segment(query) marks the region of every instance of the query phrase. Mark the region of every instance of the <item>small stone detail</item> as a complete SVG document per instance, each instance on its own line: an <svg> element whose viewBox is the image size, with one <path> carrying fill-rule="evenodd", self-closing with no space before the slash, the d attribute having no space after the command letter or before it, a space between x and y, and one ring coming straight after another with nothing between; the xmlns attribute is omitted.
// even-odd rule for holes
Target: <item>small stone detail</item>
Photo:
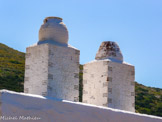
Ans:
<svg viewBox="0 0 162 122"><path fill-rule="evenodd" d="M30 69L30 66L29 65L25 65L25 70L26 70Z"/></svg>
<svg viewBox="0 0 162 122"><path fill-rule="evenodd" d="M91 96L90 99L95 99L95 97L93 96Z"/></svg>
<svg viewBox="0 0 162 122"><path fill-rule="evenodd" d="M135 103L132 103L132 106L135 107Z"/></svg>
<svg viewBox="0 0 162 122"><path fill-rule="evenodd" d="M53 63L51 62L49 62L48 65L49 67L53 67Z"/></svg>
<svg viewBox="0 0 162 122"><path fill-rule="evenodd" d="M135 84L135 82L131 82L131 85L134 86Z"/></svg>
<svg viewBox="0 0 162 122"><path fill-rule="evenodd" d="M94 78L94 74L91 74L91 77Z"/></svg>
<svg viewBox="0 0 162 122"><path fill-rule="evenodd" d="M103 72L103 76L107 76L109 74L107 72Z"/></svg>
<svg viewBox="0 0 162 122"><path fill-rule="evenodd" d="M25 88L24 91L24 93L28 93L29 92L29 88Z"/></svg>
<svg viewBox="0 0 162 122"><path fill-rule="evenodd" d="M54 54L50 49L49 51L49 55L53 56Z"/></svg>
<svg viewBox="0 0 162 122"><path fill-rule="evenodd" d="M103 97L108 97L108 93L103 93Z"/></svg>
<svg viewBox="0 0 162 122"><path fill-rule="evenodd" d="M42 85L47 85L47 80L44 80L42 83Z"/></svg>
<svg viewBox="0 0 162 122"><path fill-rule="evenodd" d="M25 81L29 81L29 77L25 77L24 80Z"/></svg>
<svg viewBox="0 0 162 122"><path fill-rule="evenodd" d="M133 71L131 71L131 75L135 75L135 72Z"/></svg>
<svg viewBox="0 0 162 122"><path fill-rule="evenodd" d="M83 100L83 103L87 103L87 100Z"/></svg>
<svg viewBox="0 0 162 122"><path fill-rule="evenodd" d="M107 77L107 81L113 82L112 81L112 77Z"/></svg>
<svg viewBox="0 0 162 122"><path fill-rule="evenodd" d="M48 90L51 91L52 91L52 87L50 86L48 86Z"/></svg>
<svg viewBox="0 0 162 122"><path fill-rule="evenodd" d="M53 79L53 75L52 74L48 74L48 79L54 80Z"/></svg>
<svg viewBox="0 0 162 122"><path fill-rule="evenodd" d="M108 92L112 94L112 88L108 88Z"/></svg>
<svg viewBox="0 0 162 122"><path fill-rule="evenodd" d="M131 92L131 96L135 96L135 92Z"/></svg>
<svg viewBox="0 0 162 122"><path fill-rule="evenodd" d="M106 103L104 104L102 105L106 107L108 106L108 103Z"/></svg>
<svg viewBox="0 0 162 122"><path fill-rule="evenodd" d="M104 82L103 85L103 87L107 87L108 86L108 82Z"/></svg>
<svg viewBox="0 0 162 122"><path fill-rule="evenodd" d="M78 60L76 63L79 67L80 64Z"/></svg>
<svg viewBox="0 0 162 122"><path fill-rule="evenodd" d="M79 100L79 98L78 97L74 97L74 102L78 102Z"/></svg>
<svg viewBox="0 0 162 122"><path fill-rule="evenodd" d="M80 55L80 51L76 50L75 49L75 54Z"/></svg>
<svg viewBox="0 0 162 122"><path fill-rule="evenodd" d="M112 98L108 98L108 103L112 103Z"/></svg>
<svg viewBox="0 0 162 122"><path fill-rule="evenodd" d="M87 84L87 80L83 80L83 84Z"/></svg>
<svg viewBox="0 0 162 122"><path fill-rule="evenodd" d="M88 92L84 90L83 89L83 94L88 94Z"/></svg>
<svg viewBox="0 0 162 122"><path fill-rule="evenodd" d="M46 96L47 94L47 92L42 92L42 96Z"/></svg>
<svg viewBox="0 0 162 122"><path fill-rule="evenodd" d="M79 86L78 85L74 85L74 88L75 90L79 90Z"/></svg>
<svg viewBox="0 0 162 122"><path fill-rule="evenodd" d="M83 69L83 73L87 73L87 69Z"/></svg>
<svg viewBox="0 0 162 122"><path fill-rule="evenodd" d="M108 71L112 71L112 67L108 66Z"/></svg>
<svg viewBox="0 0 162 122"><path fill-rule="evenodd" d="M104 61L103 64L104 66L109 64L107 63L109 62Z"/></svg>
<svg viewBox="0 0 162 122"><path fill-rule="evenodd" d="M25 57L28 58L31 56L31 53L26 53Z"/></svg>
<svg viewBox="0 0 162 122"><path fill-rule="evenodd" d="M79 78L79 74L78 73L74 73L74 78Z"/></svg>

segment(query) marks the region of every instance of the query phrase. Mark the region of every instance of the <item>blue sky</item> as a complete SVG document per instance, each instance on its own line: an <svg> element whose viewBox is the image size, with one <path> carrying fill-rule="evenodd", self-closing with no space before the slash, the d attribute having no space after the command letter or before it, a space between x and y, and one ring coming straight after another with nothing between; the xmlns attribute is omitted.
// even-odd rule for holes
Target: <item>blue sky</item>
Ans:
<svg viewBox="0 0 162 122"><path fill-rule="evenodd" d="M0 43L3 43L15 49L20 51L25 52L26 47L35 43L38 41L38 32L44 18L48 16L58 16L63 18L63 21L66 25L69 31L69 43L81 51L80 59L81 65L94 59L95 55L102 41L114 41L118 43L120 47L124 57L125 61L134 65L136 70L136 81L145 85L150 86L162 88L162 30L162 0L60 0L62 1L56 0L0 0Z"/></svg>

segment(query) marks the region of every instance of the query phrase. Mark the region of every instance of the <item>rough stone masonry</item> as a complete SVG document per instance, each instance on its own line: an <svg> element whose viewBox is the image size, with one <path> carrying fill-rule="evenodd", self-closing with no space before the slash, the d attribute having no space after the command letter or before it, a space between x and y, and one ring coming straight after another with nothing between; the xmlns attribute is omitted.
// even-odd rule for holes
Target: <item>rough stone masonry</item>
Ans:
<svg viewBox="0 0 162 122"><path fill-rule="evenodd" d="M135 73L134 66L131 65L123 62L123 57L119 47L115 42L107 41L106 42L102 42L102 43L96 55L96 60L95 60L84 65L83 74L83 102L86 103L93 104L101 106L105 106L117 109L125 110L134 112L135 110L135 93L134 89L135 85L134 81L135 77Z"/></svg>
<svg viewBox="0 0 162 122"><path fill-rule="evenodd" d="M38 43L33 46L28 47L26 50L25 72L24 91L26 93L36 94L46 96L52 97L69 100L72 101L77 101L79 100L78 95L79 97L79 59L80 51L77 49L73 47L68 44L68 31L65 25L62 21L62 18L56 17L48 17L46 18L45 18L44 22L39 31L39 39Z"/></svg>

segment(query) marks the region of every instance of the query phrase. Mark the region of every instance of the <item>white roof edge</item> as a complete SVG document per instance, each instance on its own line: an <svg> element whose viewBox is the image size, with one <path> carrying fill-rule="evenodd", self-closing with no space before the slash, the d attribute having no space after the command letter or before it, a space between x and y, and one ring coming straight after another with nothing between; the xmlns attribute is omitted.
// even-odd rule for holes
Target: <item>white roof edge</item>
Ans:
<svg viewBox="0 0 162 122"><path fill-rule="evenodd" d="M135 115L139 116L143 116L153 118L161 119L162 121L162 117L160 117L151 115L136 113L127 111L116 109L106 107L94 105L85 103L78 102L74 102L65 100L60 100L63 102L69 103L72 104L80 105L89 107L93 107L97 108L110 110L115 112L124 113ZM0 94L7 93L19 95L30 97L33 97L41 99L49 99L55 101L60 101L59 99L55 98L51 98L45 97L38 95L29 94L25 93L20 93L16 92L3 89L4 90L0 90ZM0 96L1 98L1 94Z"/></svg>

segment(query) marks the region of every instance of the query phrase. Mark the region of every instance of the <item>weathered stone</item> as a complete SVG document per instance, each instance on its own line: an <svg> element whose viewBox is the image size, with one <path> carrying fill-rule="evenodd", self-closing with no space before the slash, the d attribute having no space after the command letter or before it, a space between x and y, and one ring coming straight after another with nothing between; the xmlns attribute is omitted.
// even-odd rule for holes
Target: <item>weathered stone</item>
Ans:
<svg viewBox="0 0 162 122"><path fill-rule="evenodd" d="M109 41L105 41L104 43L103 41L96 55L95 59L98 60L108 59L115 62L123 62L123 57L119 47L116 42Z"/></svg>
<svg viewBox="0 0 162 122"><path fill-rule="evenodd" d="M135 96L135 92L131 92L131 96Z"/></svg>
<svg viewBox="0 0 162 122"><path fill-rule="evenodd" d="M108 88L108 92L112 93L112 88Z"/></svg>
<svg viewBox="0 0 162 122"><path fill-rule="evenodd" d="M103 93L103 97L108 97L108 93Z"/></svg>
<svg viewBox="0 0 162 122"><path fill-rule="evenodd" d="M84 100L83 103L87 103L87 100Z"/></svg>
<svg viewBox="0 0 162 122"><path fill-rule="evenodd" d="M108 86L108 82L104 82L103 85L103 87L107 87Z"/></svg>
<svg viewBox="0 0 162 122"><path fill-rule="evenodd" d="M83 89L83 94L87 94L88 92L84 90Z"/></svg>
<svg viewBox="0 0 162 122"><path fill-rule="evenodd" d="M48 79L52 79L53 81L53 74L48 74Z"/></svg>
<svg viewBox="0 0 162 122"><path fill-rule="evenodd" d="M29 58L31 55L31 53L26 53L25 56L25 58Z"/></svg>
<svg viewBox="0 0 162 122"><path fill-rule="evenodd" d="M79 98L78 97L74 97L74 102L78 102L79 100Z"/></svg>
<svg viewBox="0 0 162 122"><path fill-rule="evenodd" d="M29 81L29 77L25 77L24 80L25 81Z"/></svg>
<svg viewBox="0 0 162 122"><path fill-rule="evenodd" d="M108 66L108 70L111 71L112 71L112 67Z"/></svg>
<svg viewBox="0 0 162 122"><path fill-rule="evenodd" d="M30 65L25 65L25 70L26 70L30 69Z"/></svg>
<svg viewBox="0 0 162 122"><path fill-rule="evenodd" d="M42 92L42 96L46 96L47 94L47 92Z"/></svg>
<svg viewBox="0 0 162 122"><path fill-rule="evenodd" d="M108 103L112 103L112 98L108 98Z"/></svg>
<svg viewBox="0 0 162 122"><path fill-rule="evenodd" d="M83 83L86 84L87 82L87 80L83 80Z"/></svg>
<svg viewBox="0 0 162 122"><path fill-rule="evenodd" d="M112 81L112 77L107 77L107 81L113 82Z"/></svg>
<svg viewBox="0 0 162 122"><path fill-rule="evenodd" d="M79 78L79 74L78 73L74 73L74 78Z"/></svg>
<svg viewBox="0 0 162 122"><path fill-rule="evenodd" d="M84 71L87 71L83 73L83 81L87 81L88 82L83 82L83 91L88 91L85 93L83 93L83 101L87 101L87 103L101 106L105 106L107 102L107 106L113 108L125 110L134 112L135 110L134 106L131 105L135 102L134 91L134 74L134 66L131 65L126 63L123 63L122 59L122 55L119 48L116 44L116 43L111 42L105 43L107 42L103 42L101 48L97 54L98 60L93 61L88 63L83 66ZM115 58L114 55L109 56L109 52L113 52L112 51L116 52L116 56L120 56L115 60L119 59L121 60L117 62L108 58L112 57L110 58ZM106 47L108 55L99 55L100 51L102 52L103 48L104 50ZM95 97L95 99L90 99L91 95ZM92 76L93 73L93 78Z"/></svg>
<svg viewBox="0 0 162 122"><path fill-rule="evenodd" d="M74 85L74 88L75 90L79 90L79 86L78 85Z"/></svg>

